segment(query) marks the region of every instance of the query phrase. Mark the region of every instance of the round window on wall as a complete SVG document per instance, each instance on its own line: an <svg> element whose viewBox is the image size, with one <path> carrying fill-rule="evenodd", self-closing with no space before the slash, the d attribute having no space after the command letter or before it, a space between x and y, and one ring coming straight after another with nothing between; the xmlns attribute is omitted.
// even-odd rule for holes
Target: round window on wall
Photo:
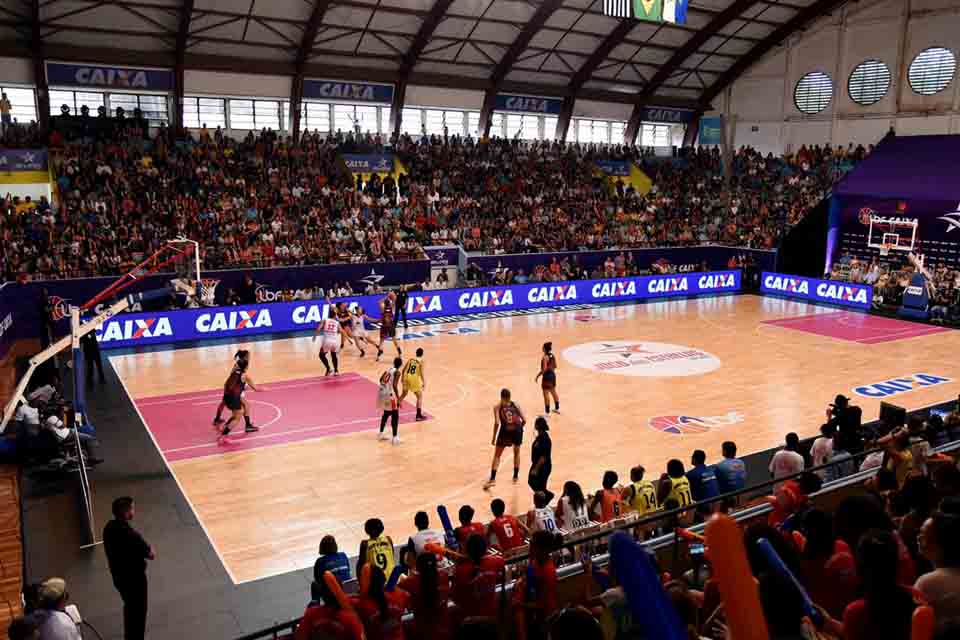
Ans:
<svg viewBox="0 0 960 640"><path fill-rule="evenodd" d="M909 66L908 75L909 84L915 93L922 95L933 95L943 90L952 81L956 68L956 58L953 52L949 49L941 47L932 47L924 50L917 55Z"/></svg>
<svg viewBox="0 0 960 640"><path fill-rule="evenodd" d="M824 110L829 104L832 98L833 88L830 76L822 72L817 71L806 74L802 77L795 87L794 96L795 105L800 112L807 114L817 114Z"/></svg>
<svg viewBox="0 0 960 640"><path fill-rule="evenodd" d="M850 97L855 103L865 106L873 105L882 99L888 91L891 83L891 74L886 64L878 60L866 60L855 67L848 80L848 92Z"/></svg>

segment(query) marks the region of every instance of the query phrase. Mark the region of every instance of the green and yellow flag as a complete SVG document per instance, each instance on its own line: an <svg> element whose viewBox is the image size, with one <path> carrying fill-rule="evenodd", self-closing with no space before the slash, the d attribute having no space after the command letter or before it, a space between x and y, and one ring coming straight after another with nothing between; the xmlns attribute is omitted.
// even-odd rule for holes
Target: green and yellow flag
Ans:
<svg viewBox="0 0 960 640"><path fill-rule="evenodd" d="M633 0L634 14L634 19L656 22L663 22L663 0Z"/></svg>

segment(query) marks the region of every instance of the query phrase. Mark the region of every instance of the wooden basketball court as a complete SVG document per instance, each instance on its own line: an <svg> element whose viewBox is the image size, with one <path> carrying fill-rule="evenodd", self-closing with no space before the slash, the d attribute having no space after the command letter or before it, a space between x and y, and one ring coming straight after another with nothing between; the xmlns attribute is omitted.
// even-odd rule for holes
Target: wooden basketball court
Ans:
<svg viewBox="0 0 960 640"><path fill-rule="evenodd" d="M402 343L405 357L421 346L425 351L427 422L412 422L412 406L404 406L400 446L376 440L375 380L395 354L390 345L380 363L348 346L342 355L340 379L324 379L311 337L278 338L241 344L251 351L251 375L266 391L246 393L260 433L219 449L210 423L238 343L163 350L110 356L111 361L235 583L312 566L321 537L332 533L347 554L356 554L365 519L379 516L398 543L414 530L413 513L446 504L454 517L461 504L473 505L481 521L489 520L489 499L499 495L514 512L526 511L532 500L526 483L533 418L544 410L539 385L534 382L542 342L552 341L557 355L561 414L548 418L555 449L551 488L558 493L565 479L577 480L586 491L598 488L603 471L613 468L626 481L629 468L640 463L658 477L671 457L688 462L692 449L702 448L716 461L723 440L735 440L742 455L779 445L789 430L805 436L818 432L826 406L838 392L852 397L869 421L877 416L880 398L856 395L852 389L918 373L956 378L953 331L785 300L745 295L495 318L413 328ZM489 494L482 490L491 459L492 407L505 386L528 417L519 485L511 484L511 457L505 453L497 485ZM957 397L957 383L948 380L925 386L922 382L896 384L888 400L911 409Z"/></svg>

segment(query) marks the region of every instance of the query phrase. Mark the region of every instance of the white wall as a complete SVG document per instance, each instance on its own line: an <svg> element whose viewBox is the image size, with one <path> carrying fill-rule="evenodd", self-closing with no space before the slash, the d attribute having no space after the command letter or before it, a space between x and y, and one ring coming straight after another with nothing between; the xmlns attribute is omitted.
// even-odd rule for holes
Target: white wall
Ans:
<svg viewBox="0 0 960 640"><path fill-rule="evenodd" d="M0 57L0 83L10 83L30 85L34 85L34 78L32 61L28 59L16 58Z"/></svg>
<svg viewBox="0 0 960 640"><path fill-rule="evenodd" d="M621 121L625 122L629 120L632 108L632 104L602 102L582 99L577 99L574 104L573 113L573 118L592 118Z"/></svg>
<svg viewBox="0 0 960 640"><path fill-rule="evenodd" d="M483 92L479 91L408 85L405 97L405 106L410 107L438 107L454 109L461 109L475 111L480 111L483 101Z"/></svg>
<svg viewBox="0 0 960 640"><path fill-rule="evenodd" d="M713 115L736 116L734 144L755 146L765 152L780 153L796 149L803 144L872 144L882 138L892 126L902 135L960 133L960 70L946 89L933 96L920 96L910 88L907 78L907 67L918 53L931 46L948 46L960 59L960 0L908 0L862 0L823 18L770 53L734 83L727 94L716 97ZM881 60L891 72L891 87L877 103L867 106L856 103L849 97L848 78L857 65L868 59ZM793 95L797 83L804 75L818 70L829 75L833 82L833 96L828 107L818 114L803 114L796 108Z"/></svg>
<svg viewBox="0 0 960 640"><path fill-rule="evenodd" d="M225 96L275 98L289 100L291 92L292 77L235 73L227 73L191 70L184 71L184 88L187 95L193 94Z"/></svg>

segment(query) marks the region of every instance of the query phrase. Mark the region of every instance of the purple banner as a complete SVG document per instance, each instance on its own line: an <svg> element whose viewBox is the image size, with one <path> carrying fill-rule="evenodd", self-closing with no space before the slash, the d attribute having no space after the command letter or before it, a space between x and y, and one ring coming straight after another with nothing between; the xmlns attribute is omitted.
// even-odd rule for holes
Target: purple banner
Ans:
<svg viewBox="0 0 960 640"><path fill-rule="evenodd" d="M430 260L431 266L435 267L444 266L457 266L459 262L460 248L452 246L432 246L424 248L424 252Z"/></svg>
<svg viewBox="0 0 960 640"><path fill-rule="evenodd" d="M48 158L46 149L2 149L0 152L0 173L32 171L47 171L48 168L47 159Z"/></svg>
<svg viewBox="0 0 960 640"><path fill-rule="evenodd" d="M947 200L956 205L960 200L960 181L956 180L960 172L960 135L944 135L940 136L890 136L881 141L873 152L842 180L833 192L841 197L860 196L906 200Z"/></svg>

